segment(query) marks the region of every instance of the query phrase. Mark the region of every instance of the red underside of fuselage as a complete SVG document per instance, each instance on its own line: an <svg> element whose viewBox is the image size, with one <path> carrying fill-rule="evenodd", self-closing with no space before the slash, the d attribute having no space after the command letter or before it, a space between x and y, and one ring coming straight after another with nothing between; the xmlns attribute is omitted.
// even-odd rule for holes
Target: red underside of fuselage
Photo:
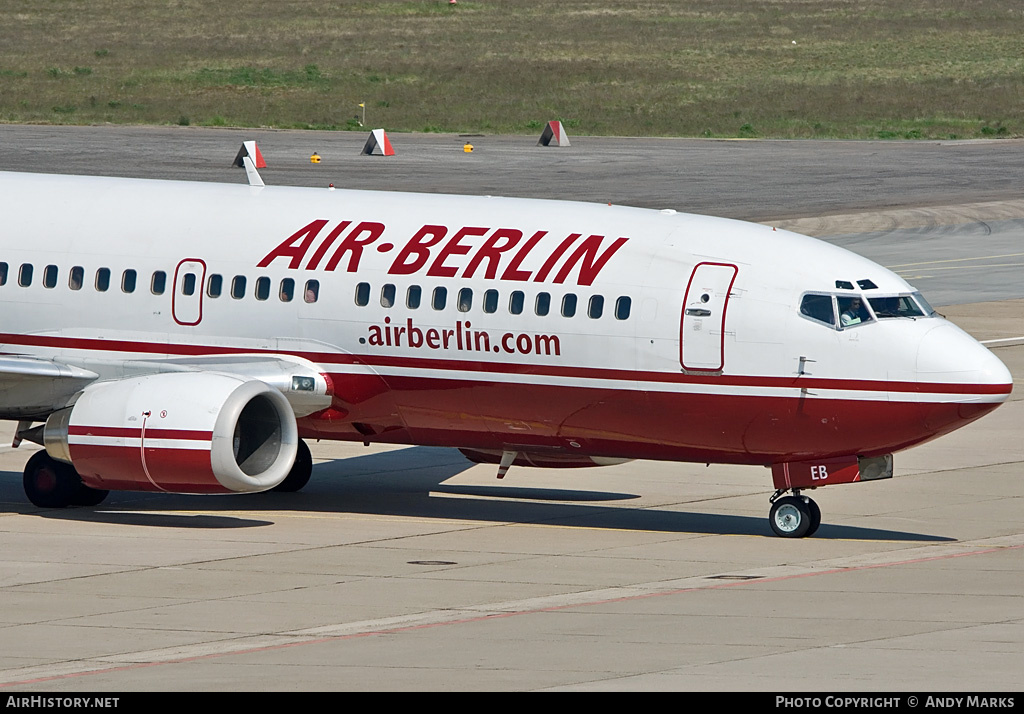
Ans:
<svg viewBox="0 0 1024 714"><path fill-rule="evenodd" d="M299 420L300 435L310 438L500 450L537 451L545 454L745 464L766 464L853 455L872 456L895 452L944 435L994 410L1011 390L1012 384L963 384L732 375L698 375L511 363L325 353L301 353L303 357L322 364L361 365L370 373L328 372L335 392L333 408ZM239 348L0 334L10 344L90 350L111 354L211 355L243 352ZM373 371L380 369L424 369L455 376L376 376ZM535 383L537 379L602 381L607 387ZM638 381L667 385L664 390L650 391L637 388ZM764 390L786 390L795 396L757 395ZM459 375L496 374L496 379L467 379ZM747 394L701 393L732 388ZM821 394L839 390L842 396L830 398Z"/></svg>
<svg viewBox="0 0 1024 714"><path fill-rule="evenodd" d="M358 405L338 399L333 409L299 421L303 437L500 450L514 449L609 457L719 463L766 464L850 455L873 456L898 451L943 435L993 410L999 403L955 402L955 392L946 403L899 401L900 394L891 394L888 400L871 400L712 394L595 388L417 377L387 377L387 386L377 377L367 377L367 384L355 385L351 374L330 375L336 384L345 384L343 393L364 395Z"/></svg>

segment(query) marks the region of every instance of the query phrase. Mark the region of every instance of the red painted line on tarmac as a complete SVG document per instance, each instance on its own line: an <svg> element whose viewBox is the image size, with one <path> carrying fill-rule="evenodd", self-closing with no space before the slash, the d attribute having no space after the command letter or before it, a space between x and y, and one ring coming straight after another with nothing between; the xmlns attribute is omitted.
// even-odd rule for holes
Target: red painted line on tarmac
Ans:
<svg viewBox="0 0 1024 714"><path fill-rule="evenodd" d="M491 614L441 622L395 627L345 635L326 636L294 642L240 649L222 652L105 668L99 668L87 671L0 683L0 689L95 675L130 671L151 667L185 663L230 656L236 656L373 636L415 631L440 627L474 623L497 619L577 608L581 608L710 590L724 589L803 578L914 564L1021 549L1024 545L1017 545L868 565L837 568L828 570L725 583L707 586L684 588L577 603L495 614Z"/></svg>

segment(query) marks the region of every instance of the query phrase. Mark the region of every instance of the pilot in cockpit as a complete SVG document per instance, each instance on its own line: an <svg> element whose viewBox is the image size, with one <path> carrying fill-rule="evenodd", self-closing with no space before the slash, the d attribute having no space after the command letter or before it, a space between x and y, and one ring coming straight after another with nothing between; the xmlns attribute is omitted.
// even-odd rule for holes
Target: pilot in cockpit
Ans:
<svg viewBox="0 0 1024 714"><path fill-rule="evenodd" d="M875 300L872 300L872 305L875 309L876 314L881 318L886 317L896 317L900 316L900 297L885 297L877 301L877 306Z"/></svg>
<svg viewBox="0 0 1024 714"><path fill-rule="evenodd" d="M841 324L844 327L860 324L862 322L861 311L861 300L858 298L851 298L846 309L842 311L840 318Z"/></svg>

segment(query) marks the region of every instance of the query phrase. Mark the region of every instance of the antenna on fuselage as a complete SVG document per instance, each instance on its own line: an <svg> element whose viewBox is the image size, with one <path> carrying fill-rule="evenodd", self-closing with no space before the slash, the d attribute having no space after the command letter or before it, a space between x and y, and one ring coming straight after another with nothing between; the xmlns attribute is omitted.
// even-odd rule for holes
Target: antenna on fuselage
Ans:
<svg viewBox="0 0 1024 714"><path fill-rule="evenodd" d="M249 186L263 186L265 185L257 170L259 168L265 168L266 164L259 149L254 141L244 141L233 163L234 166L245 168Z"/></svg>

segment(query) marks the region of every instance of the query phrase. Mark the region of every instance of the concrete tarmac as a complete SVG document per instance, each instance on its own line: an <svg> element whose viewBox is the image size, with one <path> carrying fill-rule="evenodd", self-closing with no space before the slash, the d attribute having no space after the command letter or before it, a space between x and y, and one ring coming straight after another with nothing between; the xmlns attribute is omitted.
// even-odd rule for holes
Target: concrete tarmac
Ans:
<svg viewBox="0 0 1024 714"><path fill-rule="evenodd" d="M815 537L792 541L772 536L767 521L771 478L765 468L642 462L596 469L546 470L515 467L499 482L493 466L468 464L456 450L313 443L314 479L301 493L214 498L118 492L97 508L38 509L21 493L21 469L33 447L0 448L0 689L8 692L506 690L1006 692L1020 690L1024 630L1024 295L1013 296L1014 270L1000 281L996 301L973 300L988 271L959 272L941 311L995 350L1015 375L1015 394L995 412L954 434L897 455L895 479L828 488L815 492L824 520ZM842 142L820 170L821 145L798 142L692 142L580 139L572 175L613 177L621 146L694 159L689 169L725 186L739 145L754 164L805 161L811 176L789 175L778 192L761 183L747 184L748 206L731 214L767 222L818 221L815 234L888 252L887 264L937 259L929 245L962 261L1021 251L1013 193L978 167L1007 160L989 144L945 146ZM125 168L93 144L139 148L138 136L159 136L145 152L146 172L184 176L190 142L197 166L223 136L231 162L238 132L0 126L0 169L22 168L61 140L72 173L118 173ZM457 145L463 137L398 137L396 149L421 141L430 162L418 157L395 184L436 174L436 186L465 185ZM884 200L854 180L845 203L841 192L817 197L824 175L865 172L864 152L892 169ZM617 200L626 203L630 193L669 200L656 163L647 174L634 170ZM955 150L989 195L929 167L946 149ZM589 198L584 186L567 187L547 173L535 176L534 195ZM494 193L514 194L536 157L491 180ZM1007 222L997 250L974 237L986 218ZM305 147L310 132L273 132L274 140ZM779 193L806 197L787 210ZM1016 155L1019 175L1021 143L998 142ZM307 148L330 158L331 143ZM714 196L700 193L710 214ZM486 156L487 138L473 141Z"/></svg>

